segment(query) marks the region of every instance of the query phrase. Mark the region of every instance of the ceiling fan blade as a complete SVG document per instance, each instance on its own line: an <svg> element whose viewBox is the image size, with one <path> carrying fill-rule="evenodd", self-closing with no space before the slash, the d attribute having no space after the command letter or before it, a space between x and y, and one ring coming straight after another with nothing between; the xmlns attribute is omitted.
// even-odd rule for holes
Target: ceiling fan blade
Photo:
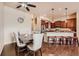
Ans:
<svg viewBox="0 0 79 59"><path fill-rule="evenodd" d="M28 4L27 5L27 6L34 7L36 7L36 5Z"/></svg>
<svg viewBox="0 0 79 59"><path fill-rule="evenodd" d="M26 6L27 11L29 11L31 10L27 7Z"/></svg>
<svg viewBox="0 0 79 59"><path fill-rule="evenodd" d="M15 8L19 8L23 5L20 5Z"/></svg>

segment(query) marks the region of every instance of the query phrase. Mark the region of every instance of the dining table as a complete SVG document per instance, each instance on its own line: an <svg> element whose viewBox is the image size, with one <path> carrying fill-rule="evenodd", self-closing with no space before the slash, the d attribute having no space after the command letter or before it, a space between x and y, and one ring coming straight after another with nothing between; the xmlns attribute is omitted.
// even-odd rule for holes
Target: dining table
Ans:
<svg viewBox="0 0 79 59"><path fill-rule="evenodd" d="M33 40L33 35L31 34L20 34L19 37L23 42L24 43L26 44L32 42Z"/></svg>

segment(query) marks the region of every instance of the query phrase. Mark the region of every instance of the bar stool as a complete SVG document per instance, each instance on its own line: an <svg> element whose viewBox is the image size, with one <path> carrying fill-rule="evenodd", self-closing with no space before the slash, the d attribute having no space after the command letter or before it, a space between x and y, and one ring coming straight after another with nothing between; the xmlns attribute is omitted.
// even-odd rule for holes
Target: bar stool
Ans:
<svg viewBox="0 0 79 59"><path fill-rule="evenodd" d="M62 36L61 39L61 45L65 45L66 41L66 37Z"/></svg>
<svg viewBox="0 0 79 59"><path fill-rule="evenodd" d="M62 36L61 44L64 45L65 38L66 37Z"/></svg>
<svg viewBox="0 0 79 59"><path fill-rule="evenodd" d="M58 45L59 41L59 36L56 36L55 42L56 40L56 45Z"/></svg>
<svg viewBox="0 0 79 59"><path fill-rule="evenodd" d="M59 38L59 43L57 44L61 45L61 38Z"/></svg>
<svg viewBox="0 0 79 59"><path fill-rule="evenodd" d="M74 46L78 45L78 38L77 37L73 37L73 45L76 45Z"/></svg>
<svg viewBox="0 0 79 59"><path fill-rule="evenodd" d="M69 37L69 45L72 45L72 37Z"/></svg>
<svg viewBox="0 0 79 59"><path fill-rule="evenodd" d="M56 44L56 40L57 42L56 37L55 35L52 39L52 41L53 43L51 44Z"/></svg>
<svg viewBox="0 0 79 59"><path fill-rule="evenodd" d="M68 41L66 41L67 45L71 45L72 43L72 37L68 36L66 40Z"/></svg>
<svg viewBox="0 0 79 59"><path fill-rule="evenodd" d="M56 44L56 36L48 36L48 46L50 43L50 41L52 41L52 44ZM50 40L50 39L51 39L52 40Z"/></svg>
<svg viewBox="0 0 79 59"><path fill-rule="evenodd" d="M62 45L63 41L63 36L59 36L58 39L58 45Z"/></svg>
<svg viewBox="0 0 79 59"><path fill-rule="evenodd" d="M57 45L61 45L62 36L56 36L56 43Z"/></svg>
<svg viewBox="0 0 79 59"><path fill-rule="evenodd" d="M66 40L64 41L66 41L65 45L68 45L68 38L66 36Z"/></svg>
<svg viewBox="0 0 79 59"><path fill-rule="evenodd" d="M63 45L67 44L66 43L66 37L63 36Z"/></svg>

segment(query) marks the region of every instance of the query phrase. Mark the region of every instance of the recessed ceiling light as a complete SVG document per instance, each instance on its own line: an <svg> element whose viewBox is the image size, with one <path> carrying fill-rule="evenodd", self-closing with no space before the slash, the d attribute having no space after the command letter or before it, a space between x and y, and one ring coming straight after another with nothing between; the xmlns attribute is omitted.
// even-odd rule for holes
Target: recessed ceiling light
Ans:
<svg viewBox="0 0 79 59"><path fill-rule="evenodd" d="M60 11L63 9L61 8L57 9Z"/></svg>
<svg viewBox="0 0 79 59"><path fill-rule="evenodd" d="M62 13L65 15L66 15L66 13Z"/></svg>

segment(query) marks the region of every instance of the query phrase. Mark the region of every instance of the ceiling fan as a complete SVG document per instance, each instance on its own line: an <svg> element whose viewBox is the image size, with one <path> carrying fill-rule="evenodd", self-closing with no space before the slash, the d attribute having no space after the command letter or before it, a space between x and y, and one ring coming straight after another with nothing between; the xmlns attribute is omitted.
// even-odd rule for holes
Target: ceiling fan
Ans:
<svg viewBox="0 0 79 59"><path fill-rule="evenodd" d="M29 7L37 8L36 7L36 5L30 4L27 2L18 2L21 4L16 7L17 8L23 7L26 8L27 11L30 11Z"/></svg>

